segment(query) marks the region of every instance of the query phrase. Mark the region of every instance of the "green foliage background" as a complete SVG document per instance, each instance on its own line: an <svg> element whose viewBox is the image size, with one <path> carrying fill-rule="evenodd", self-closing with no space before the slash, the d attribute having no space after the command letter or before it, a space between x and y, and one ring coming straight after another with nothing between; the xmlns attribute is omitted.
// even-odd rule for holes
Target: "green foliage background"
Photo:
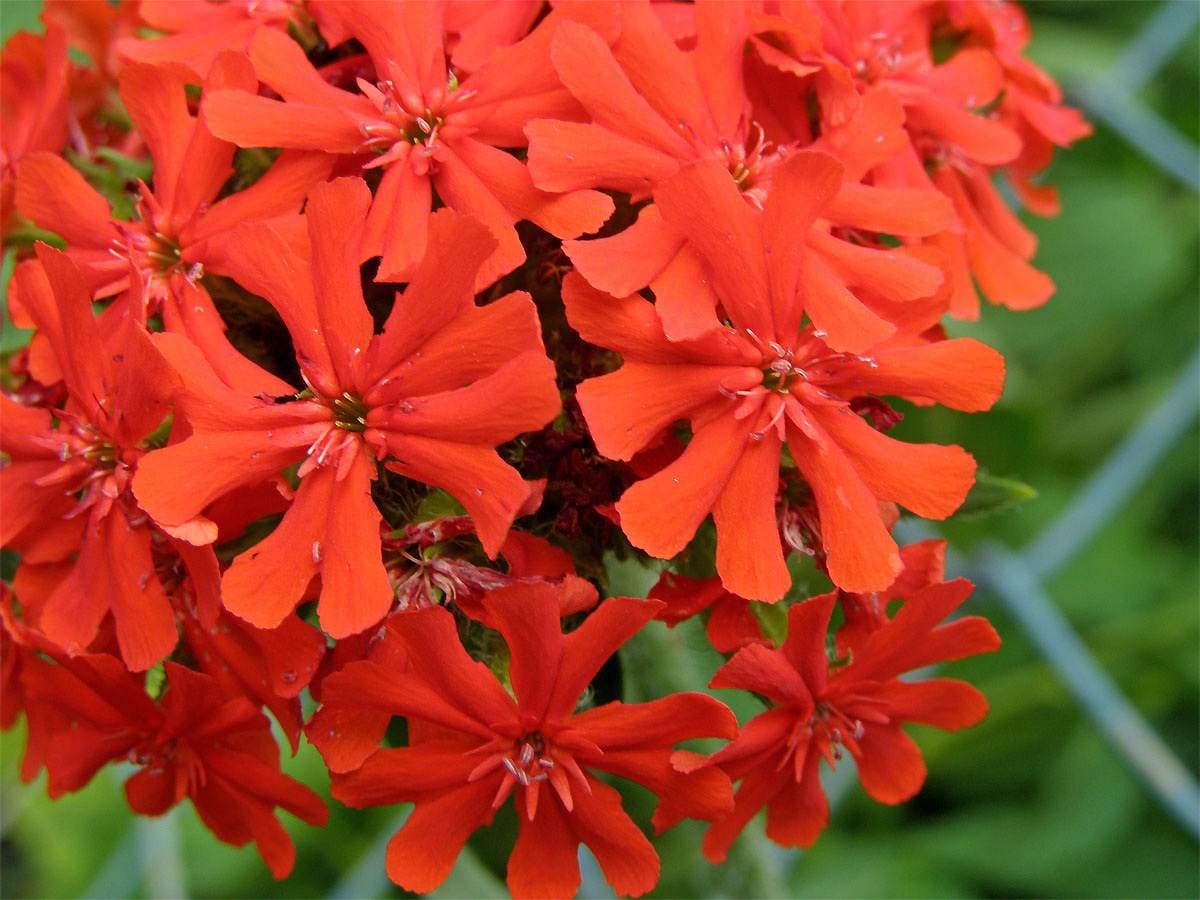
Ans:
<svg viewBox="0 0 1200 900"><path fill-rule="evenodd" d="M723 867L712 867L699 856L700 826L690 822L657 840L664 872L655 896L933 897L1196 897L1200 892L1197 844L1161 810L1080 710L1076 701L997 602L982 594L973 607L991 618L1005 641L1000 653L948 668L983 689L993 708L984 724L957 735L917 729L931 773L923 793L901 808L879 806L854 787L835 813L830 828L810 852L781 851L750 828ZM1035 263L1055 278L1059 292L1047 306L1021 315L987 307L980 322L951 326L998 348L1009 361L1006 395L991 413L971 415L924 409L898 426L903 439L961 443L994 475L1016 477L1036 487L1039 497L997 516L950 522L945 531L960 549L992 537L1019 549L1056 515L1136 421L1169 387L1198 345L1198 213L1196 197L1098 122L1096 135L1059 157L1049 175L1063 193L1063 216L1030 223L1042 240ZM23 724L0 741L0 895L5 897L148 896L238 897L395 896L402 893L383 878L382 859L357 862L393 830L397 810L348 811L332 800L330 825L316 830L283 816L299 847L296 871L288 881L274 884L253 850L221 845L202 828L190 806L173 811L164 823L131 818L123 801L120 771L100 776L85 790L50 804L43 777L25 787L15 774L24 742ZM1200 640L1197 432L1194 424L1129 503L1125 504L1081 554L1045 585L1097 658L1182 761L1194 770L1199 753ZM1158 3L1030 2L1034 37L1030 54L1068 86L1095 81ZM655 624L633 642L624 660L627 698L637 700L704 684L718 663L696 630L668 631ZM1196 30L1138 98L1194 142L1200 135L1200 45ZM500 896L506 851L503 818L474 838L441 896ZM284 767L327 795L328 779L315 752L306 747ZM3 35L35 24L39 3L5 0L0 6ZM634 787L627 794L636 818L647 824L652 798ZM597 873L585 867L584 895L611 896ZM645 586L645 573L613 572L631 591Z"/></svg>

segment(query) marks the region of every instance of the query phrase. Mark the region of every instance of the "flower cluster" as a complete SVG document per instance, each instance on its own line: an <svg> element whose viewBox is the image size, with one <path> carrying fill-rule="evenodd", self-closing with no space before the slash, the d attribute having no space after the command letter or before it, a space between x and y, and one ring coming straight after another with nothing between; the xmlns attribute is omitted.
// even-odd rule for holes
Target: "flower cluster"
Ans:
<svg viewBox="0 0 1200 900"><path fill-rule="evenodd" d="M44 34L17 34L4 49L0 229L17 262L7 293L10 317L33 336L4 363L0 542L16 572L0 597L4 727L27 720L26 780L46 769L51 797L80 788L110 760L139 767L125 787L133 811L157 816L187 796L219 840L255 844L276 878L288 875L296 852L275 808L321 825L329 812L316 793L283 774L268 712L294 751L307 738L333 772L332 797L350 806L416 804L387 850L387 874L408 891L432 891L447 877L464 842L512 797L519 825L507 872L514 895L568 897L578 888L577 846L588 845L617 893L638 896L657 883L659 858L606 775L637 782L657 795L656 832L689 817L711 822L702 850L715 863L764 806L769 838L808 847L828 819L818 771L849 753L870 796L896 804L918 791L926 770L904 722L959 729L986 714L983 696L960 680L902 680L904 672L997 648L997 634L978 616L944 621L971 593L966 581L944 581L941 543L898 547L890 534L900 510L939 520L956 511L974 482L975 461L960 447L906 443L885 434L903 416L886 399L986 411L1002 393L1004 359L977 339L947 337L943 317L977 318L979 297L1019 310L1046 302L1054 286L1029 263L1035 243L995 186L1001 178L1033 213L1055 212L1054 189L1034 180L1054 151L1089 132L1050 79L1022 55L1029 29L1016 5L985 0L749 0L733 3L237 0L45 1ZM596 674L652 618L674 624L696 615L726 660L707 686L755 693L768 708L742 726L718 699L696 691L629 705ZM614 554L663 571L648 599L610 595L604 562ZM833 591L805 600L792 586L796 559L809 560Z"/></svg>

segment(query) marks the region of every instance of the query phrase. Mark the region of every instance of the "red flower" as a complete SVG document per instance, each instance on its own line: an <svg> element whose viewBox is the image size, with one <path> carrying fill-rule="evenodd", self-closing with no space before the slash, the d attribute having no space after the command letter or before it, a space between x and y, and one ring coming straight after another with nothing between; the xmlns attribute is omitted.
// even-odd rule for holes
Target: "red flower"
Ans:
<svg viewBox="0 0 1200 900"><path fill-rule="evenodd" d="M622 33L611 49L597 33L579 23L564 23L554 36L551 55L562 79L593 118L590 124L535 119L528 124L530 170L538 184L549 191L594 187L628 191L636 202L653 192L690 162L703 161L726 170L746 201L760 210L776 173L788 155L810 140L806 134L782 133L768 141L742 88L742 49L750 28L743 4L705 3L696 8L696 50L685 52L675 47L648 3L621 4ZM641 208L636 223L617 235L596 240L565 242L564 249L590 284L614 295L630 294L648 285L653 288L666 333L673 339L693 337L718 323L708 313L717 301L687 232L653 204ZM838 325L854 317L876 342L887 336L892 327L868 313L842 283L870 288L902 301L930 295L943 278L938 270L918 260L876 252L829 237L827 227L808 234L812 254L824 260L810 262L811 317L818 320L829 305L847 306L835 322L817 324L831 333L830 345L855 352L859 349ZM928 235L955 224L950 204L933 190L887 191L853 182L814 186L822 195L820 216L836 225L903 235Z"/></svg>
<svg viewBox="0 0 1200 900"><path fill-rule="evenodd" d="M47 750L52 736L72 723L70 715L52 705L39 702L25 689L30 677L28 670L52 665L51 660L61 660L65 654L56 645L22 623L12 612L13 591L6 583L0 582L0 730L10 730L23 711L26 722L26 745L19 771L22 782L31 782L45 764Z"/></svg>
<svg viewBox="0 0 1200 900"><path fill-rule="evenodd" d="M206 269L225 275L224 252L235 227L245 222L281 218L293 222L310 188L330 173L333 161L300 154L286 154L260 179L247 189L217 199L233 170L234 144L214 138L202 120L190 114L186 90L191 74L174 65L132 64L120 72L121 97L138 129L145 135L154 166L153 189L141 184L137 221L130 222L112 217L107 201L64 160L46 153L31 157L17 184L17 206L24 216L68 240L68 254L79 266L98 297L108 297L129 288L130 260L146 285L153 312L158 312L158 302L172 293L171 276L195 278ZM252 69L240 54L223 54L205 82L205 90L234 86L253 87L256 83Z"/></svg>
<svg viewBox="0 0 1200 900"><path fill-rule="evenodd" d="M1011 2L990 3L979 0L952 0L945 9L951 26L968 34L969 41L987 47L1004 70L1005 84L998 110L1001 121L1020 135L1022 143L1021 154L1005 167L1014 189L1026 208L1039 215L1057 215L1060 206L1057 189L1051 185L1033 183L1031 179L1051 162L1054 146L1064 147L1092 133L1092 126L1084 120L1078 110L1062 105L1062 91L1049 75L1022 54L1031 37L1028 22L1020 5Z"/></svg>
<svg viewBox="0 0 1200 900"><path fill-rule="evenodd" d="M445 26L448 33L447 44L451 61L455 67L470 72L484 64L497 48L515 43L527 34L544 10L542 0L510 0L500 3L481 3L476 0L447 0L445 16Z"/></svg>
<svg viewBox="0 0 1200 900"><path fill-rule="evenodd" d="M964 410L986 409L1000 395L1004 364L998 353L971 339L932 341L919 336L941 313L920 303L894 305L899 331L889 339L866 347L864 356L835 351L813 324L802 325L807 313L859 341L869 336L850 305L810 287L824 264L811 262L804 245L823 201L817 185L836 191L841 167L825 154L801 151L778 168L763 214L751 210L721 166L700 162L685 169L655 194L665 218L685 232L710 272L727 324L692 340L668 341L658 308L634 296L616 299L588 288L576 275L563 282L568 318L584 339L620 352L626 360L620 371L581 383L577 394L600 452L627 461L680 418L690 420L693 438L679 459L629 489L617 505L623 529L635 545L663 559L680 552L710 511L718 532L717 569L727 590L750 599L776 601L790 585L776 526L775 505L783 443L816 496L830 577L845 590L867 591L887 587L900 571L900 558L879 510L879 501L893 501L924 517L943 518L958 508L974 478L974 461L961 448L904 444L879 433L852 410L852 401L864 394L894 394ZM888 278L886 267L864 276ZM705 313L719 323L715 308Z"/></svg>
<svg viewBox="0 0 1200 900"><path fill-rule="evenodd" d="M74 652L88 646L107 613L112 612L122 656L132 670L147 669L169 652L177 641L175 615L155 569L151 551L152 530L128 489L138 460L146 453L148 437L158 429L169 410L168 399L180 382L140 324L127 318L115 332L102 334L91 308L91 297L76 266L63 254L38 242L37 261L15 273L28 309L62 373L69 399L54 425L49 410L25 409L5 400L3 447L14 460L0 475L5 513L0 538L15 549L34 548L36 560L66 560L78 551L65 576L49 595L36 624L56 644ZM77 517L73 531L62 522Z"/></svg>
<svg viewBox="0 0 1200 900"><path fill-rule="evenodd" d="M972 275L990 301L1021 310L1042 304L1054 293L1053 281L1029 264L1037 241L1008 207L991 180L996 169L1006 168L1024 202L1044 214L1054 210L1054 189L1033 187L1028 178L1049 164L1054 144L1064 146L1091 131L1075 111L1061 106L1061 92L1047 76L1020 55L1029 35L1024 17L1014 3L945 3L813 5L824 20L822 37L828 50L854 72L861 89L890 92L904 107L905 141L900 151L874 168L867 180L879 186L938 187L952 202L963 227L933 235L929 242L945 251L952 261L953 291L951 313L962 318L978 317L978 301ZM953 35L953 54L935 65L933 39L939 30ZM837 110L822 111L822 118L837 120Z"/></svg>
<svg viewBox="0 0 1200 900"><path fill-rule="evenodd" d="M297 44L281 32L263 28L255 35L248 52L260 79L284 99L274 101L242 88L217 91L206 97L202 112L215 134L244 146L269 146L334 153L369 154L362 167L383 169L371 208L361 259L382 255L378 280L407 282L426 249L434 191L447 207L482 220L499 243L477 273L476 289L481 289L520 264L526 256L513 226L525 218L559 237L575 237L598 229L612 212L612 200L594 190L552 195L535 187L523 162L499 148L524 146L523 124L535 115L570 114L576 107L549 67L545 47L561 15L553 12L527 40L495 52L485 64L459 83L446 69L442 3L324 2L309 4L332 44L354 36L367 48L378 82L357 81L360 93L347 92L325 82Z"/></svg>
<svg viewBox="0 0 1200 900"><path fill-rule="evenodd" d="M262 482L298 461L301 484L285 517L273 534L237 558L221 582L225 607L259 628L274 628L297 606L315 575L323 579L319 611L324 631L338 639L378 623L394 599L380 554L380 513L369 494L378 460L405 476L451 491L471 514L486 552L493 557L530 490L518 473L500 459L493 447L551 420L560 405L551 362L543 354L533 303L519 291L484 307L474 306L472 286L478 267L496 245L483 227L448 210L433 216L429 251L378 336L360 290L359 263L371 193L358 178L325 183L314 190L307 209L308 240L290 241L266 224L246 225L229 254L229 266L240 284L274 304L291 332L309 394L276 404L293 390L260 371L257 381L269 386L225 383L192 345L169 334L159 342L186 379L175 401L192 428L191 436L144 459L135 478L135 492L150 515L166 529L196 517L206 506L236 488Z"/></svg>
<svg viewBox="0 0 1200 900"><path fill-rule="evenodd" d="M295 753L298 748L303 716L299 695L311 680L326 650L326 638L320 631L296 616L288 616L275 630L258 629L222 610L213 626L205 628L198 619L190 615L180 616L184 638L200 670L211 677L231 696L242 694L271 711Z"/></svg>
<svg viewBox="0 0 1200 900"><path fill-rule="evenodd" d="M186 90L190 73L176 65L127 65L120 74L121 98L146 141L154 164L153 189L141 183L135 221L113 217L107 201L66 160L48 153L31 154L24 162L16 187L16 202L21 215L67 240L66 254L78 266L95 297L119 296L101 315L104 323L129 315L145 324L147 317L161 313L167 331L185 334L204 349L217 366L240 367L242 359L225 337L225 325L198 278L206 271L227 275L226 251L236 227L246 221L267 220L285 232L302 223L297 213L311 187L330 173L332 160L305 154L285 154L250 188L217 199L233 170L234 145L214 138L202 121L189 113ZM257 84L245 57L229 52L213 66L205 87ZM62 376L48 363L38 335L31 345L31 372L47 385ZM19 279L14 279L14 317L20 319L25 304Z"/></svg>
<svg viewBox="0 0 1200 900"><path fill-rule="evenodd" d="M961 580L931 586L912 594L894 618L867 638L846 665L831 664L826 655L826 631L837 597L836 592L816 597L790 608L788 638L778 650L757 644L744 648L718 670L709 687L751 690L773 701L773 707L745 724L737 739L703 763L722 767L739 785L732 814L710 826L702 846L709 861L722 862L731 843L763 805L768 807L767 836L784 846L811 846L828 820L828 804L821 788L818 769L822 757L833 767L844 750L853 756L861 784L876 801L893 804L905 801L920 789L926 772L919 748L899 726L914 721L952 731L978 723L987 712L986 700L973 686L955 679L901 680L900 674L936 663L998 649L1000 639L984 618L971 616L938 626L973 590L969 582Z"/></svg>
<svg viewBox="0 0 1200 900"><path fill-rule="evenodd" d="M329 816L327 808L313 791L280 772L278 749L265 716L245 697L230 697L210 678L168 661L165 665L168 686L159 704L146 695L138 679L130 675L118 659L104 655L88 655L31 670L23 685L28 695L67 714L77 724L57 732L49 743L46 762L51 799L83 787L108 762L125 759L143 768L125 782L126 798L135 813L158 816L188 796L205 823L220 840L239 846L254 840L262 857L276 878L287 877L293 866L296 852L290 837L273 813L280 806L311 824L323 825Z"/></svg>
<svg viewBox="0 0 1200 900"><path fill-rule="evenodd" d="M66 30L71 46L86 55L89 65L77 68L73 74L80 77L90 91L103 97L110 89L121 66L117 53L117 44L138 32L144 17L145 8L154 1L135 3L123 0L117 3L70 0L44 0L45 18L61 26ZM87 129L88 123L81 118L80 125Z"/></svg>
<svg viewBox="0 0 1200 900"><path fill-rule="evenodd" d="M48 20L44 36L20 31L5 43L0 61L0 205L0 234L6 237L12 222L15 178L24 156L39 151L59 152L67 140L68 87L70 64L67 54L67 36L65 30L53 20Z"/></svg>
<svg viewBox="0 0 1200 900"><path fill-rule="evenodd" d="M260 27L285 32L292 28L314 46L319 39L310 16L305 12L303 0L151 0L139 0L138 14L146 25L165 34L152 40L126 39L118 42L117 51L125 61L148 63L173 62L187 66L195 78L204 79L217 56L228 50L244 53Z"/></svg>
<svg viewBox="0 0 1200 900"><path fill-rule="evenodd" d="M460 644L453 617L440 606L396 617L390 626L407 652L407 670L368 662L354 663L324 681L321 694L327 702L358 705L409 717L410 747L378 750L355 772L334 776L333 796L354 807L413 801L417 807L387 848L388 875L408 891L431 891L446 878L467 836L488 822L509 794L516 792L520 831L508 868L508 884L515 897L572 897L580 882L576 850L581 841L591 849L618 894L641 895L657 882L659 865L650 843L622 809L619 795L587 770L598 769L636 780L662 797L654 822L675 821L685 816L711 818L728 808L728 788L718 779L692 780L670 766L671 745L692 737L733 735L733 717L723 705L702 694L678 694L644 704L611 703L575 714L578 699L605 660L661 608L658 602L623 598L606 599L573 633L561 634L558 603L550 586L533 584L494 590L484 602L508 644L513 699L483 664L472 661Z"/></svg>

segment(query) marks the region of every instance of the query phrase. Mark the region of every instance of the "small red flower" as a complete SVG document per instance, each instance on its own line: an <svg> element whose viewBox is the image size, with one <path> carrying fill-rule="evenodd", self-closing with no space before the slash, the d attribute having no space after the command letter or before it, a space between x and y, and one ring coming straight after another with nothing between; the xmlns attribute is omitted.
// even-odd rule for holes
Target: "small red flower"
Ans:
<svg viewBox="0 0 1200 900"><path fill-rule="evenodd" d="M66 239L66 254L80 269L91 293L98 299L117 297L101 314L104 324L130 315L144 324L149 316L161 314L165 330L184 334L204 348L206 355L228 366L239 366L239 355L224 336L226 327L199 278L205 272L227 275L226 254L236 227L247 221L268 221L285 232L302 223L298 212L312 186L329 175L333 160L307 154L284 154L248 189L220 196L233 171L234 144L215 139L201 120L189 112L187 90L191 75L178 65L131 64L120 73L121 98L147 144L154 167L153 187L139 183L135 221L114 217L108 203L67 161L50 153L30 154L22 164L15 191L17 210L35 224ZM230 52L220 57L209 75L205 89L231 85L256 86L253 70L243 56ZM42 382L51 383L61 376L38 352L43 337L34 335L31 371ZM14 316L21 317L25 303L19 278L14 280Z"/></svg>
<svg viewBox="0 0 1200 900"><path fill-rule="evenodd" d="M108 655L87 655L31 669L23 682L27 696L60 710L77 724L56 732L49 743L46 760L51 798L83 788L106 763L124 759L142 768L125 782L126 798L135 813L158 816L188 796L200 817L219 839L240 847L252 839L275 878L286 878L294 865L295 847L273 811L280 806L309 823L323 826L329 810L313 791L280 772L278 749L265 717L247 697L226 695L213 679L168 661L165 665L168 688L157 704L118 660Z"/></svg>
<svg viewBox="0 0 1200 900"><path fill-rule="evenodd" d="M286 32L291 28L314 46L319 39L311 18L305 11L303 0L151 0L139 0L137 12L144 24L164 34L151 40L128 38L119 42L115 50L127 62L159 63L172 62L187 66L195 78L204 79L218 55L227 50L243 53L260 27Z"/></svg>
<svg viewBox="0 0 1200 900"><path fill-rule="evenodd" d="M70 73L66 31L53 20L48 20L44 36L20 31L5 43L0 62L0 235L6 236L12 223L15 179L23 157L38 151L60 152L67 140L68 84Z"/></svg>
<svg viewBox="0 0 1200 900"><path fill-rule="evenodd" d="M836 634L836 642L839 655L844 655L860 645L874 632L889 623L888 606L893 600L912 596L919 591L943 581L946 542L942 540L926 540L899 548L903 569L892 584L883 590L861 593L838 591L838 600L844 619Z"/></svg>
<svg viewBox="0 0 1200 900"><path fill-rule="evenodd" d="M610 47L601 36L581 23L563 23L554 36L551 55L562 79L591 116L590 124L535 119L525 127L530 141L529 166L536 183L549 191L592 187L628 192L636 203L653 193L656 203L643 206L634 225L609 238L565 241L564 250L591 285L614 295L631 294L649 285L653 289L667 335L673 339L694 337L717 324L710 310L717 302L692 234L658 206L658 189L689 164L700 161L725 171L747 204L761 210L774 179L788 157L810 142L806 116L802 134L774 127L770 141L743 87L743 50L750 27L744 4L716 3L695 6L695 50L684 52L670 38L649 3L620 4L621 34ZM818 321L829 307L846 307L839 315L870 332L863 344L884 338L893 328L866 309L842 282L856 289L868 287L902 301L931 294L943 278L937 269L922 262L853 246L815 230L804 238L821 261L810 262L811 317ZM950 204L934 190L883 190L858 183L840 170L830 178L815 177L808 189L821 198L821 217L836 226L910 236L932 234L955 223ZM850 336L833 323L818 322L838 349L855 350ZM724 219L724 211L713 209L702 214Z"/></svg>
<svg viewBox="0 0 1200 900"><path fill-rule="evenodd" d="M732 814L710 826L702 846L708 860L722 862L731 843L759 810L768 807L767 836L784 846L811 846L827 822L829 808L818 778L822 758L834 767L844 751L853 755L861 784L876 801L893 804L905 801L919 790L926 773L920 750L899 726L914 721L952 731L978 723L987 712L986 699L971 685L954 679L902 680L900 674L929 665L998 649L1000 639L984 618L973 616L938 625L970 595L973 585L961 579L912 593L896 616L856 646L848 664L831 663L826 652L826 632L837 598L836 592L813 598L790 609L788 638L778 650L758 644L742 649L716 673L709 687L747 689L770 699L773 707L745 724L737 739L703 763L722 767L739 785Z"/></svg>
<svg viewBox="0 0 1200 900"><path fill-rule="evenodd" d="M15 549L34 552L34 561L71 561L63 579L48 593L36 624L56 644L75 653L89 645L108 612L112 614L122 657L132 670L145 670L169 653L178 640L174 612L155 570L151 549L153 531L129 490L135 467L147 450L147 438L160 427L179 381L140 324L127 318L112 332L102 333L91 308L91 297L77 267L63 254L38 242L36 259L16 273L29 313L63 375L69 402L52 417L49 410L23 408L4 398L4 432L0 445L14 460L0 475L0 490L5 510L0 539Z"/></svg>

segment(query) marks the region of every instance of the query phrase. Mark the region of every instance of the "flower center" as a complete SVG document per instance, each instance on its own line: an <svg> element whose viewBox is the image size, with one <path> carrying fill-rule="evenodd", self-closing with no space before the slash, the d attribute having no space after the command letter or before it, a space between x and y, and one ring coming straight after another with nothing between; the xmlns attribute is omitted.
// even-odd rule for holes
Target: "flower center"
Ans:
<svg viewBox="0 0 1200 900"><path fill-rule="evenodd" d="M94 469L105 470L114 470L120 465L124 465L120 458L119 450L113 445L104 439L97 437L87 444L81 452L75 454L88 462ZM63 444L64 449L68 445Z"/></svg>
<svg viewBox="0 0 1200 900"><path fill-rule="evenodd" d="M805 370L795 365L794 358L794 351L790 349L785 350L777 344L772 343L770 348L778 354L763 370L762 386L770 391L782 394L788 393L791 384L794 379L808 379Z"/></svg>
<svg viewBox="0 0 1200 900"><path fill-rule="evenodd" d="M854 74L868 85L895 76L899 70L911 69L917 62L915 55L906 52L902 38L882 31L869 34L865 41L860 41L855 48L855 59L852 66Z"/></svg>
<svg viewBox="0 0 1200 900"><path fill-rule="evenodd" d="M181 248L179 244L159 232L154 232L150 239L150 245L146 252L147 257L157 264L160 274L167 274L182 263Z"/></svg>
<svg viewBox="0 0 1200 900"><path fill-rule="evenodd" d="M363 433L367 427L366 421L367 409L360 399L348 392L344 392L341 397L334 399L331 404L334 415L334 425L338 428L348 432Z"/></svg>
<svg viewBox="0 0 1200 900"><path fill-rule="evenodd" d="M823 732L831 747L832 756L835 760L842 759L843 747L856 757L859 753L857 742L863 737L865 730L862 721L858 719L852 720L834 706L818 703L814 711L813 718L814 731Z"/></svg>
<svg viewBox="0 0 1200 900"><path fill-rule="evenodd" d="M181 244L156 228L155 221L155 207L148 197L143 196L138 204L138 211L142 221L130 223L113 223L121 238L112 241L112 254L129 259L144 276L153 307L162 291L161 285L154 287L158 279L167 279L178 271L189 283L193 284L204 275L203 264L197 263L189 266L183 261Z"/></svg>
<svg viewBox="0 0 1200 900"><path fill-rule="evenodd" d="M101 504L103 514L115 499L124 492L132 476L132 464L140 454L140 448L123 448L114 444L90 423L60 411L64 421L70 428L70 432L56 432L45 436L42 443L56 449L58 458L64 464L38 480L41 485L59 484L68 493L81 493L78 505L69 515L73 516L96 504Z"/></svg>
<svg viewBox="0 0 1200 900"><path fill-rule="evenodd" d="M549 771L555 767L555 760L546 753L546 743L540 732L535 731L524 735L515 742L513 754L502 759L501 764L522 786L527 786L531 783L549 779Z"/></svg>
<svg viewBox="0 0 1200 900"><path fill-rule="evenodd" d="M436 142L438 130L443 123L442 117L433 113L433 111L427 108L418 116L413 117L411 121L403 128L401 133L404 140L412 144L422 144L428 146Z"/></svg>
<svg viewBox="0 0 1200 900"><path fill-rule="evenodd" d="M384 160L390 160L396 155L398 146L404 144L424 146L431 149L437 144L440 129L444 122L445 97L429 99L414 92L404 93L389 79L382 79L373 84L359 77L357 84L361 93L368 98L380 114L380 120L362 124L360 128L366 140L360 150L372 150L383 155ZM447 94L457 89L457 80L452 76L447 85ZM378 165L381 160L375 160L371 165Z"/></svg>
<svg viewBox="0 0 1200 900"><path fill-rule="evenodd" d="M170 766L183 766L187 788L189 794L203 786L206 780L204 768L198 757L191 750L185 741L161 729L157 734L148 737L128 753L127 758L130 763L147 768L152 775L164 776Z"/></svg>
<svg viewBox="0 0 1200 900"><path fill-rule="evenodd" d="M764 130L758 122L752 122L746 140L736 145L722 139L720 146L720 158L728 169L732 178L743 194L747 201L761 209L764 204L772 170L786 155L785 149L777 146L772 142L766 140Z"/></svg>
<svg viewBox="0 0 1200 900"><path fill-rule="evenodd" d="M477 602L487 590L512 583L513 577L489 568L477 566L465 560L437 551L429 551L429 555L405 539L385 536L382 540L385 568L396 595L398 610L419 609L441 604Z"/></svg>

